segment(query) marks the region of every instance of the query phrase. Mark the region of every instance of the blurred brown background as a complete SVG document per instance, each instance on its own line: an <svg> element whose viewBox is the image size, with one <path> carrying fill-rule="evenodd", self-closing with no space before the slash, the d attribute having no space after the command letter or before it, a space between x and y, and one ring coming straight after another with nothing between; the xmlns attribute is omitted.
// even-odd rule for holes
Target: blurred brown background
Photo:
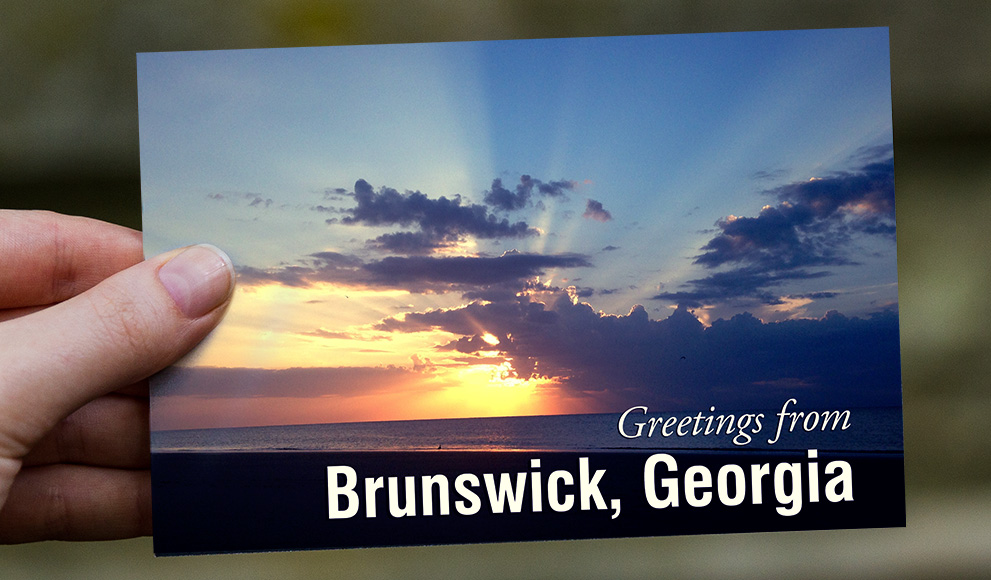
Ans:
<svg viewBox="0 0 991 580"><path fill-rule="evenodd" d="M88 544L54 543L0 547L0 578L177 578L560 578L763 577L983 578L991 575L991 398L986 393L991 370L987 291L991 286L988 222L991 206L991 3L981 0L834 0L487 1L423 0L413 2L278 0L140 2L121 0L6 0L0 8L0 207L51 209L141 227L135 52L312 45L840 27L889 26L891 36L908 506L907 529L862 530L218 556L154 559L149 539Z"/></svg>

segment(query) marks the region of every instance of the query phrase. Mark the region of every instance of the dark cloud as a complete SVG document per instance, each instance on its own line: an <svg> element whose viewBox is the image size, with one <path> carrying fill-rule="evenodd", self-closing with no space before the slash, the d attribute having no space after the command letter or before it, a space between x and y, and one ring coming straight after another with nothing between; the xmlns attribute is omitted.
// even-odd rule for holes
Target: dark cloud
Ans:
<svg viewBox="0 0 991 580"><path fill-rule="evenodd" d="M789 296L789 298L808 299L816 300L821 299L825 299L834 298L840 294L836 292L826 291L821 291L819 292L814 292L799 294L794 294Z"/></svg>
<svg viewBox="0 0 991 580"><path fill-rule="evenodd" d="M419 191L407 191L402 193L395 189L383 186L376 190L365 179L359 179L350 193L340 188L324 191L324 200L341 200L350 195L357 204L350 208L340 208L323 205L312 206L311 210L323 213L339 213L344 215L341 219L333 218L326 220L327 224L361 225L377 227L399 226L413 231L389 232L367 242L369 248L380 252L411 255L424 255L434 253L470 238L496 240L511 238L519 239L539 235L539 231L523 221L512 222L506 218L500 218L490 211L510 211L529 206L534 196L561 197L576 186L576 182L564 180L545 182L524 174L513 191L504 187L501 179L492 180L492 189L483 193L485 204L464 203L461 196L432 198Z"/></svg>
<svg viewBox="0 0 991 580"><path fill-rule="evenodd" d="M684 291L659 293L655 298L696 306L744 298L771 304L781 301L771 290L786 281L828 275L828 271L809 271L809 269L858 264L851 252L852 242L858 235L894 239L894 177L891 145L861 149L850 160L858 164L854 170L836 172L825 177L787 184L765 192L778 200L777 205L764 207L756 217L729 216L716 222L717 232L702 248L694 263L708 269L731 268L688 282Z"/></svg>
<svg viewBox="0 0 991 580"><path fill-rule="evenodd" d="M538 181L538 190L543 195L551 197L563 197L567 191L573 190L577 184L574 181L562 180L544 183Z"/></svg>
<svg viewBox="0 0 991 580"><path fill-rule="evenodd" d="M497 210L508 211L521 209L527 206L535 191L542 195L552 197L559 197L564 196L566 192L574 189L576 182L564 180L545 182L535 179L528 175L521 175L520 182L513 190L507 189L499 178L494 179L490 190L485 192L483 199L485 203Z"/></svg>
<svg viewBox="0 0 991 580"><path fill-rule="evenodd" d="M516 300L518 293L534 293L557 292L563 290L559 287L550 285L536 278L531 278L524 281L512 280L473 289L467 289L462 292L462 297L466 300L473 301L478 300L490 302L510 302Z"/></svg>
<svg viewBox="0 0 991 580"><path fill-rule="evenodd" d="M485 193L483 199L485 203L497 209L507 211L519 209L525 207L531 196L532 188L525 186L525 182L518 185L514 192L504 187L501 179L497 178L492 181L491 189Z"/></svg>
<svg viewBox="0 0 991 580"><path fill-rule="evenodd" d="M781 202L790 204L804 212L811 213L815 220L830 220L850 218L855 226L859 220L865 218L894 218L894 167L893 156L886 159L867 163L858 170L838 173L825 177L785 185L771 191ZM805 225L800 221L795 225Z"/></svg>
<svg viewBox="0 0 991 580"><path fill-rule="evenodd" d="M237 283L241 286L250 286L274 284L290 287L304 288L309 287L321 277L330 278L324 273L310 267L297 265L289 265L271 269L261 269L249 266L237 266ZM329 268L323 268L320 270L329 270Z"/></svg>
<svg viewBox="0 0 991 580"><path fill-rule="evenodd" d="M587 298L597 294L594 288L575 286L573 289L573 294L579 298Z"/></svg>
<svg viewBox="0 0 991 580"><path fill-rule="evenodd" d="M392 317L384 319L375 326L376 330L395 332L416 332L439 329L456 334L472 336L488 332L503 340L507 335L520 332L525 325L553 321L557 316L545 310L542 303L524 301L505 301L488 303L476 302L457 308L408 313L398 318Z"/></svg>
<svg viewBox="0 0 991 580"><path fill-rule="evenodd" d="M832 312L822 319L764 323L746 312L729 320L718 320L706 329L689 310L680 307L664 320L651 320L642 306L636 306L625 316L602 314L561 291L547 304L524 298L511 302L470 304L461 308L408 314L403 318L387 318L378 325L378 330L398 332L445 330L460 337L437 347L467 354L496 351L512 363L518 377L553 377L574 396L592 399L599 411L618 411L634 403L667 408L697 408L715 404L727 409L778 405L802 384L799 399L807 405L897 405L900 401L900 381L897 314L883 313L864 319L848 317ZM496 346L481 338L485 332L498 338Z"/></svg>
<svg viewBox="0 0 991 580"><path fill-rule="evenodd" d="M577 254L551 255L525 254L517 252L508 252L499 257L452 257L444 258L422 257L387 257L380 261L367 264L363 268L381 285L400 287L416 287L420 284L432 285L439 283L459 287L484 287L510 282L520 287L526 279L541 275L547 268L570 268L591 266L586 257Z"/></svg>
<svg viewBox="0 0 991 580"><path fill-rule="evenodd" d="M438 345L436 348L443 351L455 351L467 354L493 350L498 346L491 344L480 336L477 335L473 336L466 336L442 345ZM477 363L480 361L473 359L464 359L460 362ZM501 364L502 359L493 359L492 362L496 364Z"/></svg>
<svg viewBox="0 0 991 580"><path fill-rule="evenodd" d="M456 337L435 347L439 351L463 353L462 363L510 361L517 378L549 377L561 384L565 397L584 400L592 411L617 412L634 405L648 405L654 411L706 408L712 404L726 410L776 407L794 395L805 408L825 409L864 406L898 406L901 396L897 313L884 311L866 318L849 318L832 310L824 318L765 323L747 313L719 320L706 327L688 310L680 307L662 320L651 320L642 306L636 306L625 316L602 314L563 290L544 293L545 303L524 295L515 300L489 303L475 302L458 308L408 313L380 321L375 328L381 332L447 331ZM180 396L200 398L302 398L364 395L394 391L433 366L420 352L412 356L413 370L394 368L295 368L279 370L174 367L164 372L156 396Z"/></svg>
<svg viewBox="0 0 991 580"><path fill-rule="evenodd" d="M433 199L418 191L401 193L389 187L382 187L377 191L364 180L357 180L353 195L357 203L356 207L344 210L347 215L341 219L341 224L350 225L418 227L419 232L406 235L406 240L383 238L372 241L371 246L391 251L404 247L412 247L419 253L449 245L469 236L482 239L521 238L538 235L538 231L522 221L510 223L508 219L500 219L489 213L485 206L477 204L463 204L459 196L452 199L441 197ZM403 243L415 241L411 246ZM413 235L419 236L414 241Z"/></svg>
<svg viewBox="0 0 991 580"><path fill-rule="evenodd" d="M368 246L374 249L390 253L410 255L423 255L430 254L440 249L453 246L456 241L425 232L397 232L382 235L368 242Z"/></svg>
<svg viewBox="0 0 991 580"><path fill-rule="evenodd" d="M696 257L694 263L712 268L729 263L741 263L755 266L767 271L782 270L813 266L840 265L853 263L850 259L840 253L843 241L848 237L842 229L829 228L813 229L815 219L808 208L786 202L777 207L766 206L756 218L732 217L716 222L721 232L702 248L704 253Z"/></svg>
<svg viewBox="0 0 991 580"><path fill-rule="evenodd" d="M357 281L361 278L361 270L364 264L360 258L335 252L320 252L311 255L300 264L290 264L268 269L261 269L249 266L237 266L238 284L244 286L275 284L291 287L309 287L318 282L335 282L345 285L359 285Z"/></svg>
<svg viewBox="0 0 991 580"><path fill-rule="evenodd" d="M673 292L662 292L652 297L655 299L666 300L692 308L698 308L707 304L731 302L742 297L756 300L763 304L774 305L782 303L781 295L770 290L787 281L815 279L830 275L824 271L811 272L804 270L766 271L760 268L748 267L713 274L707 277L689 281L692 290Z"/></svg>
<svg viewBox="0 0 991 580"><path fill-rule="evenodd" d="M365 262L356 257L333 252L313 253L304 263L265 270L249 267L238 268L239 284L247 285L279 284L291 287L308 287L318 283L332 283L347 286L403 289L423 293L439 293L457 291L476 296L480 293L495 292L500 296L513 295L527 286L529 280L543 274L547 269L585 267L592 266L585 255L573 254L549 255L529 254L512 251L497 257L466 257L390 256L378 261Z"/></svg>
<svg viewBox="0 0 991 580"><path fill-rule="evenodd" d="M597 221L604 222L612 220L612 217L609 211L605 210L602 203L592 199L588 199L583 217L588 219L592 219Z"/></svg>

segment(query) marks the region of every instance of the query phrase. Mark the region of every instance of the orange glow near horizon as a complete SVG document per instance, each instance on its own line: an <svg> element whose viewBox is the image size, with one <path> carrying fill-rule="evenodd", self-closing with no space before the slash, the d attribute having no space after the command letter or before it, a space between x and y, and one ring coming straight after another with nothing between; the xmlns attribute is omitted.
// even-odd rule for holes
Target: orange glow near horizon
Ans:
<svg viewBox="0 0 991 580"><path fill-rule="evenodd" d="M559 385L554 380L544 378L524 380L511 376L512 369L509 362L498 364L489 363L436 368L424 373L414 373L383 391L364 393L336 394L314 397L248 397L208 398L192 396L159 397L154 400L153 430L159 430L276 425L410 420L539 415L549 415L587 411L565 400Z"/></svg>
<svg viewBox="0 0 991 580"><path fill-rule="evenodd" d="M274 285L239 287L224 321L183 364L191 366L243 367L277 369L293 367L409 365L411 355L434 359L444 355L436 352L436 346L455 340L457 336L443 331L391 332L375 329L374 325L380 321L412 310L419 311L459 305L446 295L412 295L408 292L391 290L378 291L343 288L325 283L306 288L292 288Z"/></svg>
<svg viewBox="0 0 991 580"><path fill-rule="evenodd" d="M549 379L536 379L524 380L509 376L511 369L508 362L500 365L486 364L468 366L455 371L455 383L438 393L437 400L438 406L450 409L446 416L452 416L452 412L464 417L535 415L552 414L552 402L546 397L546 391L540 387L554 385Z"/></svg>
<svg viewBox="0 0 991 580"><path fill-rule="evenodd" d="M476 336L491 348L469 355L444 347L463 336L429 327L396 331L378 325L391 317L401 321L405 312L424 312L463 307L459 294L413 294L405 292L345 288L328 284L317 284L306 288L271 285L239 287L224 323L181 365L188 366L279 370L291 368L402 368L407 374L394 376L395 384L369 385L367 389L338 390L329 385L326 394L308 397L282 396L249 397L234 390L229 397L207 398L177 395L161 398L156 407L156 429L219 427L561 414L584 411L582 402L570 399L558 381L545 378L521 379L499 348L501 338L477 324Z"/></svg>

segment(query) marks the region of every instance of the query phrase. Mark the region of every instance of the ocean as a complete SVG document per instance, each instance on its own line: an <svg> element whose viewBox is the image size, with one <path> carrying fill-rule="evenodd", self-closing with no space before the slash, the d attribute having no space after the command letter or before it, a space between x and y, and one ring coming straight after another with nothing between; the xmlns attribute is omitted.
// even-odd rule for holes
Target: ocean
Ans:
<svg viewBox="0 0 991 580"><path fill-rule="evenodd" d="M789 418L778 435L778 409L749 412L764 414L759 427L752 419L741 432L740 412L703 412L697 421L697 413L645 414L637 410L628 414L622 425L628 436L641 432L639 437L623 437L620 433L621 413L365 422L155 431L151 433L152 452L388 451L448 450L453 451L517 451L650 450L655 449L791 451L808 449L849 452L900 452L903 448L901 408L850 408L848 418L838 424L802 416L793 427ZM676 425L687 418L691 419L679 437ZM652 417L658 422L651 437L647 435ZM665 437L662 426L671 418L675 418Z"/></svg>

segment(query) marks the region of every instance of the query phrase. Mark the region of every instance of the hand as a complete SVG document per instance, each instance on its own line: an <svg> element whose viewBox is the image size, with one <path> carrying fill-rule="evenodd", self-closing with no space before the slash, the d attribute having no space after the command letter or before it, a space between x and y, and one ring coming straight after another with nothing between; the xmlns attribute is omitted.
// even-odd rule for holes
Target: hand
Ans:
<svg viewBox="0 0 991 580"><path fill-rule="evenodd" d="M112 539L151 534L147 377L189 352L220 320L233 292L233 269L227 256L206 245L183 248L143 261L140 232L93 220L40 212L0 210L0 542L10 543L54 539Z"/></svg>

